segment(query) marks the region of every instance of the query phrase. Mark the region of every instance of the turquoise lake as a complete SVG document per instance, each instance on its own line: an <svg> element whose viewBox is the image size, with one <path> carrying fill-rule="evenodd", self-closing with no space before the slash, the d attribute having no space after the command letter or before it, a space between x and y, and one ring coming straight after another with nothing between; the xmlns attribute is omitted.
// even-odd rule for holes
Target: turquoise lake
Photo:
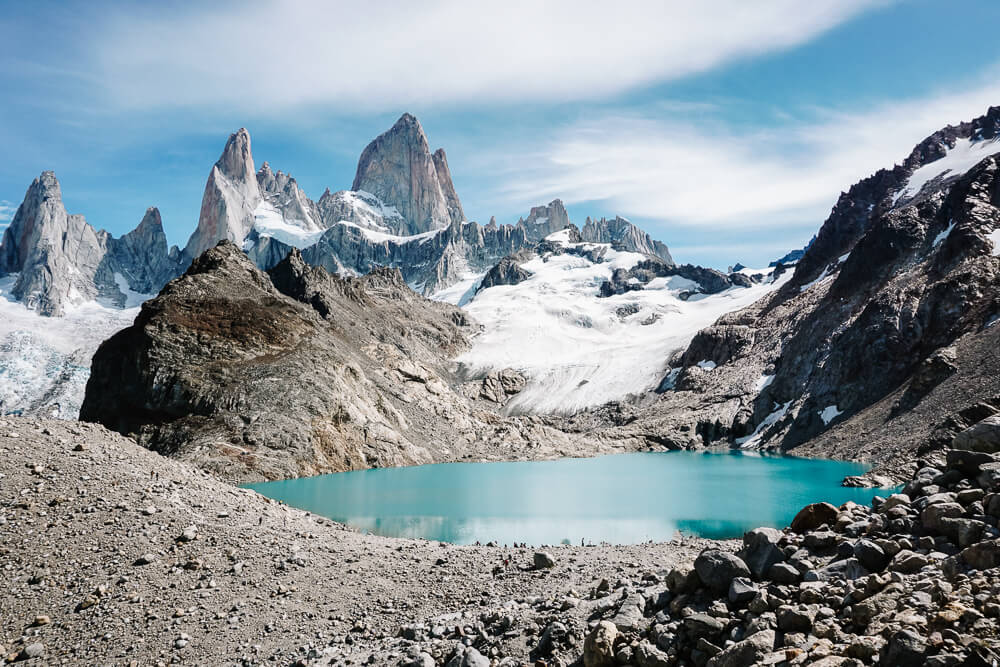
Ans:
<svg viewBox="0 0 1000 667"><path fill-rule="evenodd" d="M497 463L455 463L359 471L246 485L264 495L374 534L444 541L459 544L494 541L504 545L522 541L534 545L582 542L626 544L669 539L677 532L715 538L737 537L750 528L761 526L785 527L803 505L816 501L869 503L873 495L888 495L888 490L847 488L839 486L844 476L864 473L869 467L861 463L741 453L659 452L549 461Z"/></svg>

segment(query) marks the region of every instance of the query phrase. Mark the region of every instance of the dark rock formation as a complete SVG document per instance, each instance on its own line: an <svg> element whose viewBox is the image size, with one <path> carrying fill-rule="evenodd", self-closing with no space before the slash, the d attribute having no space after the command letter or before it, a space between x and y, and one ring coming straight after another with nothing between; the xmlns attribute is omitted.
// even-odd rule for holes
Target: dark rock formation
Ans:
<svg viewBox="0 0 1000 667"><path fill-rule="evenodd" d="M259 480L383 466L416 464L451 459L479 447L490 452L496 447L554 445L570 441L567 435L531 418L500 418L492 411L475 409L461 393L452 390L449 359L466 345L467 318L457 308L422 298L409 289L396 269L380 268L361 278L341 278L305 263L297 249L268 273L261 272L233 243L222 242L195 260L184 275L168 284L158 297L146 302L134 324L105 341L95 355L80 418L135 436L141 444L168 455L187 459L230 479ZM496 376L504 395L516 393L524 379L511 370Z"/></svg>
<svg viewBox="0 0 1000 667"><path fill-rule="evenodd" d="M505 257L487 272L478 286L477 291L500 285L516 285L529 278L532 274L519 266L518 262L529 258L524 252L517 255Z"/></svg>
<svg viewBox="0 0 1000 667"><path fill-rule="evenodd" d="M940 131L918 146L903 165L860 182L841 198L783 288L743 310L721 317L713 328L696 337L682 364L692 364L706 358L726 362L692 383L678 383L633 428L692 446L715 443L745 443L753 433L751 446L790 449L817 454L905 462L917 446L942 446L960 425L948 426L948 420L968 407L1000 395L995 354L997 333L991 325L1000 314L1000 258L990 237L1000 226L1000 158L990 155L967 172L926 184L916 197L892 201L914 169L943 154L942 145L953 145L956 138L995 132L999 111L993 108L984 118ZM738 346L719 333L741 330Z"/></svg>
<svg viewBox="0 0 1000 667"><path fill-rule="evenodd" d="M749 287L751 283L741 274L732 274L728 276L716 270L688 264L678 266L668 262L652 257L637 263L632 269L616 269L609 280L604 282L600 289L600 295L605 297L641 289L654 278L659 277L679 276L698 283L698 291L708 294L714 294L734 286Z"/></svg>

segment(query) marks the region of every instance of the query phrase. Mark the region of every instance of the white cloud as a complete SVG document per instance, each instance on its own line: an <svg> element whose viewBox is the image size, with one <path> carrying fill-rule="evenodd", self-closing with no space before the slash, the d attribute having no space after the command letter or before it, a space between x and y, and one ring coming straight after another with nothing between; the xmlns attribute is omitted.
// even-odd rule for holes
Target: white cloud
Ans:
<svg viewBox="0 0 1000 667"><path fill-rule="evenodd" d="M0 229L7 227L14 216L17 207L7 200L0 200Z"/></svg>
<svg viewBox="0 0 1000 667"><path fill-rule="evenodd" d="M516 0L494 3L439 0L424 2L335 3L316 0L274 1L221 6L217 3L195 4L190 12L178 16L176 4L132 6L90 31L98 72L112 100L130 107L151 108L166 105L204 105L276 112L299 105L335 105L337 110L396 109L410 105L488 104L497 101L544 102L591 99L711 69L726 62L797 46L871 8L887 4L889 0L705 0L695 3L684 0L608 3L603 0Z"/></svg>
<svg viewBox="0 0 1000 667"><path fill-rule="evenodd" d="M778 129L761 129L744 134L706 120L696 126L631 113L607 114L562 128L540 149L522 154L506 177L505 194L513 200L529 203L560 197L569 204L597 200L621 214L673 223L723 228L737 226L778 227L813 219L818 226L841 191L880 168L889 167L905 158L917 142L946 124L969 120L984 113L990 105L1000 104L1000 84L995 76L964 92L946 91L923 98L891 103L853 113L817 111L811 121L788 120Z"/></svg>

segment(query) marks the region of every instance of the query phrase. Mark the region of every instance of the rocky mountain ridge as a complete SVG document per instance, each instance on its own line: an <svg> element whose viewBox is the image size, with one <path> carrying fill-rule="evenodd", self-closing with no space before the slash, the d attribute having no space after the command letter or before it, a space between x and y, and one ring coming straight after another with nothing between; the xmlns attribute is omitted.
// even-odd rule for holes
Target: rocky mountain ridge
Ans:
<svg viewBox="0 0 1000 667"><path fill-rule="evenodd" d="M96 352L80 417L132 436L154 451L194 462L228 479L247 481L479 457L487 459L536 458L581 452L602 453L627 449L630 443L564 435L550 420L537 417L499 417L492 407L492 377L466 384L453 376L451 358L467 345L472 324L460 309L421 298L406 286L397 270L384 268L359 278L341 278L305 263L297 250L265 274L236 246L225 240L196 259L182 277L171 282L157 297L146 302L133 325L109 338ZM501 378L504 391L517 389L510 373Z"/></svg>
<svg viewBox="0 0 1000 667"><path fill-rule="evenodd" d="M989 411L998 394L994 323L1000 314L1000 178L1000 146L995 141L1000 109L994 108L977 120L946 128L920 143L903 164L865 179L842 196L785 285L748 308L727 314L696 336L684 354L675 360L671 388L628 428L649 433L655 441L681 447L715 445L780 449L897 463L912 461L913 447L942 447L967 420L961 413ZM962 150L963 142L970 142L983 158L960 173L947 172L950 150ZM911 195L909 178L919 170L943 170L935 178L920 178L920 189Z"/></svg>
<svg viewBox="0 0 1000 667"><path fill-rule="evenodd" d="M104 230L96 230L80 215L68 215L63 203L60 185L53 172L46 171L33 181L9 226L5 229L0 247L0 276L17 275L10 294L43 315L60 316L71 306L100 298L123 307L132 292L147 294L156 291L182 269L177 248L168 249L159 210L149 208L136 229L117 240Z"/></svg>

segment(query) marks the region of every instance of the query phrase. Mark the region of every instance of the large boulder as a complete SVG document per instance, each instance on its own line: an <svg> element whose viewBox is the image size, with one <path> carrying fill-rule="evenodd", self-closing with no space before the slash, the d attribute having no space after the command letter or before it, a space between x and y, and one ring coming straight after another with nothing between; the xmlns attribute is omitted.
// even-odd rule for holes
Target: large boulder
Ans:
<svg viewBox="0 0 1000 667"><path fill-rule="evenodd" d="M587 636L584 643L583 656L584 667L613 667L616 663L614 653L614 644L619 635L617 628L614 624L608 621L600 621Z"/></svg>
<svg viewBox="0 0 1000 667"><path fill-rule="evenodd" d="M746 532L743 537L743 548L738 552L738 556L746 563L754 577L758 579L762 578L773 565L784 560L784 555L777 545L783 535L781 531L773 528L762 527Z"/></svg>
<svg viewBox="0 0 1000 667"><path fill-rule="evenodd" d="M986 418L961 432L956 435L952 442L952 447L958 450L962 450L991 453L1000 452L1000 413Z"/></svg>
<svg viewBox="0 0 1000 667"><path fill-rule="evenodd" d="M768 629L754 633L745 639L730 646L712 658L707 663L708 667L747 667L758 664L764 656L773 650L775 642L775 630Z"/></svg>
<svg viewBox="0 0 1000 667"><path fill-rule="evenodd" d="M740 577L749 578L751 573L745 562L734 554L716 549L708 549L700 554L696 559L694 565L702 584L716 592L727 594L733 579Z"/></svg>
<svg viewBox="0 0 1000 667"><path fill-rule="evenodd" d="M791 531L802 534L808 531L814 530L824 524L835 524L838 513L838 509L834 505L824 502L810 504L806 506L799 511L793 519L790 525Z"/></svg>

